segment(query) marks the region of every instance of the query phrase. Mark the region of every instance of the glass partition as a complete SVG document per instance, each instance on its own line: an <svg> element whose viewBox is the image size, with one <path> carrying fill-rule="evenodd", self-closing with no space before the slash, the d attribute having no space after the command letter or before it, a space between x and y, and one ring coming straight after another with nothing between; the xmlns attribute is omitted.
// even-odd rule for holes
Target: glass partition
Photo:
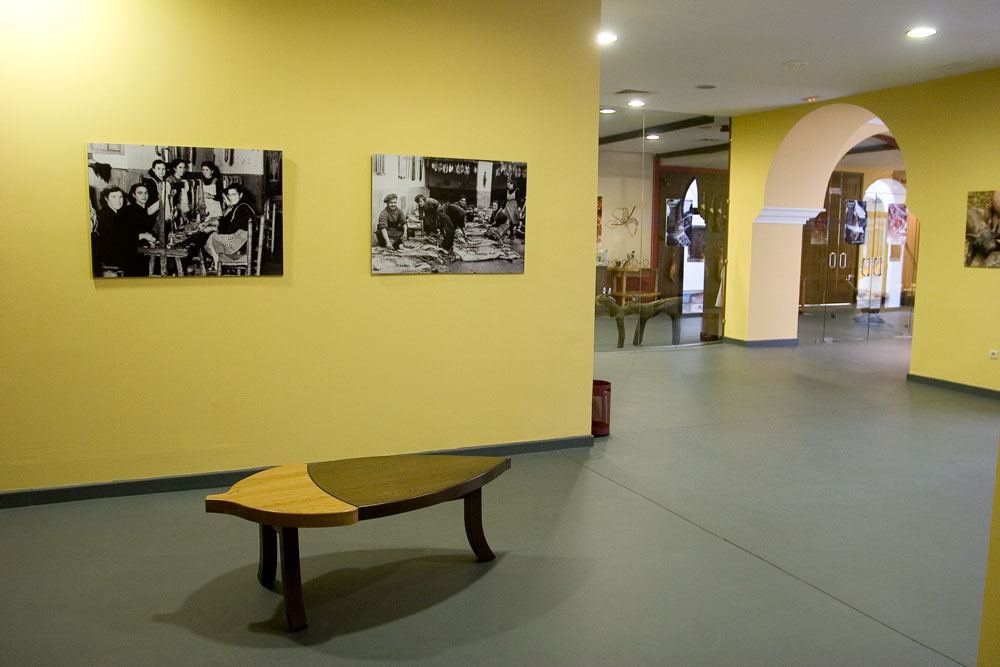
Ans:
<svg viewBox="0 0 1000 667"><path fill-rule="evenodd" d="M724 297L728 201L728 169L672 165L656 133L671 124L660 124L649 130L646 112L640 112L642 135L632 140L630 152L624 142L600 150L595 296L595 350L606 350L705 343L722 339L724 323ZM685 141L710 141L720 145L707 152L697 148L693 153L723 153L724 166L728 167L728 123L720 135L720 124L711 118L697 117L695 121L672 123L681 130L689 127L692 133L713 134L711 139L688 136Z"/></svg>
<svg viewBox="0 0 1000 667"><path fill-rule="evenodd" d="M916 221L905 205L906 189L901 181L889 178L877 179L866 188L864 172L835 171L829 180L824 211L805 224L803 231L800 294L799 341L804 342L829 342L910 335L915 291L916 259Z"/></svg>

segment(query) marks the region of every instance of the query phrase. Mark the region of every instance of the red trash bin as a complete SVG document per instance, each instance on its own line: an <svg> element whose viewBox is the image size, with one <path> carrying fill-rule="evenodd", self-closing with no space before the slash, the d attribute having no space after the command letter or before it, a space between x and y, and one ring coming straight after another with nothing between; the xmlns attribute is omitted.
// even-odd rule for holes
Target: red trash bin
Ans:
<svg viewBox="0 0 1000 667"><path fill-rule="evenodd" d="M611 384L609 381L597 380L593 380L593 387L592 410L592 435L597 436L608 436L610 429L610 402Z"/></svg>

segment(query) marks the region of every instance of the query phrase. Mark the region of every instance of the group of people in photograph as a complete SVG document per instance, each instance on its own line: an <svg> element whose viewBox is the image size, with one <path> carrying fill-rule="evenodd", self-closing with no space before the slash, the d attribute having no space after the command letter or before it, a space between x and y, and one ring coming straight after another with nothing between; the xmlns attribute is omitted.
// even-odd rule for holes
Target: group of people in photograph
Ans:
<svg viewBox="0 0 1000 667"><path fill-rule="evenodd" d="M445 202L420 194L416 195L409 211L404 213L399 206L399 196L392 192L382 199L385 207L379 214L375 232L376 243L379 247L397 250L419 230L423 237L436 240L445 252L452 252L457 234L461 234L463 241L468 245L469 241L465 225L478 219L486 229L485 235L499 242L512 241L518 236L523 239L525 227L526 203L519 199L519 194L514 182L509 181L502 207L500 200L494 200L488 211L481 211L468 204L467 196L462 195L452 202Z"/></svg>
<svg viewBox="0 0 1000 667"><path fill-rule="evenodd" d="M158 158L142 177L125 191L121 186L109 186L100 191L97 211L92 210L91 230L92 236L93 270L96 277L138 276L150 275L152 265L150 252L143 253L143 248L184 248L191 259L204 263L201 270L219 273L221 269L220 257L241 253L248 245L250 224L257 215L248 194L239 182L226 183L214 161L202 161L198 173L189 172L189 163L181 159L172 160L169 164Z"/></svg>

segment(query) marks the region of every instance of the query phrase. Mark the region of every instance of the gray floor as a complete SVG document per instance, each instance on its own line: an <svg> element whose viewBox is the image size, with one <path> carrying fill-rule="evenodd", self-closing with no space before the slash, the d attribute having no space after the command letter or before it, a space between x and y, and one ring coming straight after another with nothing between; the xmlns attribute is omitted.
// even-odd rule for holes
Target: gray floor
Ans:
<svg viewBox="0 0 1000 667"><path fill-rule="evenodd" d="M486 533L499 556L492 564L474 564L463 534L461 504L453 503L343 528L302 530L303 579L310 629L287 635L280 597L256 584L256 530L249 521L203 513L204 490L3 510L0 557L6 577L0 626L2 665L328 665L332 664L523 665L971 665L975 663L1000 417L999 401L906 382L908 340L889 340L752 350L729 344L680 349L597 352L594 377L612 380L612 434L592 449L516 457L510 470L483 491Z"/></svg>

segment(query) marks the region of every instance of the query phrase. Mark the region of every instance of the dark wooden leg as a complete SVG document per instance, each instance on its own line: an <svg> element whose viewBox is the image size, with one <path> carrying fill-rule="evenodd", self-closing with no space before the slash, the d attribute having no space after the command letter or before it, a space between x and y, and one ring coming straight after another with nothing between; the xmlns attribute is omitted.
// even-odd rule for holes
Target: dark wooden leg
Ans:
<svg viewBox="0 0 1000 667"><path fill-rule="evenodd" d="M272 526L260 524L260 554L258 574L258 581L266 588L273 589L275 581L277 557L277 536L275 528Z"/></svg>
<svg viewBox="0 0 1000 667"><path fill-rule="evenodd" d="M297 527L280 527L280 534L282 583L288 626L291 631L296 631L304 629L308 626L304 605L302 590Z"/></svg>
<svg viewBox="0 0 1000 667"><path fill-rule="evenodd" d="M484 535L482 521L482 493L481 488L475 490L464 496L464 513L466 533L471 547L480 562L484 562L494 560L496 556L490 548Z"/></svg>
<svg viewBox="0 0 1000 667"><path fill-rule="evenodd" d="M624 315L615 317L618 333L617 348L623 348L624 344L625 333L624 324Z"/></svg>

